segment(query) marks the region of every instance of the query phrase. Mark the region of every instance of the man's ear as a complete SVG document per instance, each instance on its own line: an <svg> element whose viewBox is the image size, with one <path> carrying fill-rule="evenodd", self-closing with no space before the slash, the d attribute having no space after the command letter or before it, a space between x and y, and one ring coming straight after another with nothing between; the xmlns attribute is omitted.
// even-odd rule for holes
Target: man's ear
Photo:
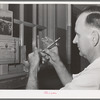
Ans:
<svg viewBox="0 0 100 100"><path fill-rule="evenodd" d="M93 46L96 46L98 44L99 40L99 35L98 31L95 30L94 32L93 30L91 36L92 34L92 40Z"/></svg>

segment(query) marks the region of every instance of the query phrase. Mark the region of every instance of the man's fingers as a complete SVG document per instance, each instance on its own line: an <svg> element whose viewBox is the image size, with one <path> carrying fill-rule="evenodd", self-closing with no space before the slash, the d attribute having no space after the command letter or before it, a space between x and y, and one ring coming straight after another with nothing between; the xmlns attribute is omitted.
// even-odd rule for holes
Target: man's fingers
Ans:
<svg viewBox="0 0 100 100"><path fill-rule="evenodd" d="M23 61L23 65L25 66L29 66L29 62L27 61Z"/></svg>
<svg viewBox="0 0 100 100"><path fill-rule="evenodd" d="M58 52L58 48L59 47L55 46L51 49L51 51L56 52Z"/></svg>
<svg viewBox="0 0 100 100"><path fill-rule="evenodd" d="M23 66L24 64L23 69L26 73L27 72L29 71L29 66L30 68L29 63L28 61L23 61Z"/></svg>

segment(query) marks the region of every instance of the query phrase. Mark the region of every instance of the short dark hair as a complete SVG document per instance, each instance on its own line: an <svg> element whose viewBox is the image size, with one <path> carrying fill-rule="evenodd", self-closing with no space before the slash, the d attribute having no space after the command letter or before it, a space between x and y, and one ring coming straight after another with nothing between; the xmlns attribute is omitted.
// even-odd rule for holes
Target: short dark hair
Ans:
<svg viewBox="0 0 100 100"><path fill-rule="evenodd" d="M87 25L100 29L100 6L90 6L86 8L82 11L82 13L87 12L85 13L89 13L86 18L85 23Z"/></svg>
<svg viewBox="0 0 100 100"><path fill-rule="evenodd" d="M89 6L87 7L82 10L82 12L100 12L100 6Z"/></svg>
<svg viewBox="0 0 100 100"><path fill-rule="evenodd" d="M99 30L100 28L100 13L92 13L88 15L85 21L86 25L87 25L98 28Z"/></svg>

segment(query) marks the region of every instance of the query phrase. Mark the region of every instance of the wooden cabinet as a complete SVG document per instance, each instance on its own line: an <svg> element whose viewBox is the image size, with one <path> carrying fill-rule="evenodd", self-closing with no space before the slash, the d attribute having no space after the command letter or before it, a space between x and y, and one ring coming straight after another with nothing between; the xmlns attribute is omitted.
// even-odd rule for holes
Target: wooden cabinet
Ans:
<svg viewBox="0 0 100 100"><path fill-rule="evenodd" d="M24 72L22 73L13 74L1 75L0 78L0 89L25 89L28 77L28 74Z"/></svg>

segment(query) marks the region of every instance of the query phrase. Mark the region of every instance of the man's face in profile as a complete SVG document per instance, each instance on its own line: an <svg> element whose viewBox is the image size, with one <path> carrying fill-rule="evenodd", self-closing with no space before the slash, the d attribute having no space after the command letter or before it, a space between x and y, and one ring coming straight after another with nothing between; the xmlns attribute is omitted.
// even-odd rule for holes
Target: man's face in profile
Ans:
<svg viewBox="0 0 100 100"><path fill-rule="evenodd" d="M76 46L78 47L80 56L82 56L86 58L87 58L87 55L88 57L90 50L90 45L91 47L90 42L89 34L90 35L89 33L91 32L89 28L90 27L86 25L85 22L86 16L89 14L85 13L82 13L78 18L75 25L75 29L76 35L74 39L73 38L73 43L78 45Z"/></svg>

